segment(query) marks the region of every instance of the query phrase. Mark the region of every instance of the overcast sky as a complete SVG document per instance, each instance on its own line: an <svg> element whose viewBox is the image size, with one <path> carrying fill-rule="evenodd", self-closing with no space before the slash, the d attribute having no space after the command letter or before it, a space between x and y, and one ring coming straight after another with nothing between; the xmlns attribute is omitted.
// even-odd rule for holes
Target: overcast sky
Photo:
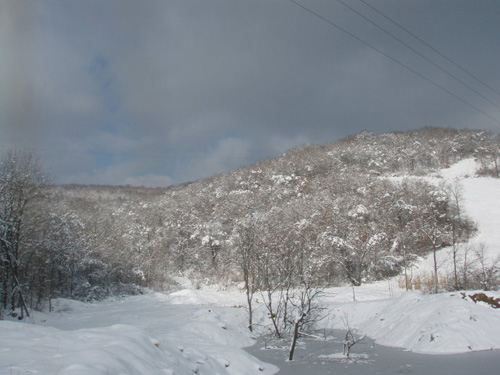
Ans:
<svg viewBox="0 0 500 375"><path fill-rule="evenodd" d="M336 0L297 0L315 14L286 0L0 0L0 151L20 147L35 152L56 183L115 184L162 186L203 178L279 155L294 146L326 143L366 129L378 133L431 126L486 129L497 132L500 128L500 0L342 0L418 52L420 56ZM390 22L384 15L400 24L453 61L452 63ZM482 80L482 84L453 63Z"/></svg>

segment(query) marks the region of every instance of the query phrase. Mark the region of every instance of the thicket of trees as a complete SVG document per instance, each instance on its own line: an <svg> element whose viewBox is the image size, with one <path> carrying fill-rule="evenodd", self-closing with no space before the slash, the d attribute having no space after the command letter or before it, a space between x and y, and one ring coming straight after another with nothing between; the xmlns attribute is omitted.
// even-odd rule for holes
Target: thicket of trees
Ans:
<svg viewBox="0 0 500 375"><path fill-rule="evenodd" d="M87 233L86 223L79 219L79 213L62 208L51 187L47 185L47 181L42 169L31 154L11 151L4 156L0 164L0 318L6 312L21 319L30 315L30 309L39 308L56 297L64 297L85 300L103 298L119 288L124 280L128 287L138 284L136 278L131 278L130 271L117 270L113 262L106 259L104 254L91 242L92 236Z"/></svg>
<svg viewBox="0 0 500 375"><path fill-rule="evenodd" d="M204 180L165 189L97 186L49 186L40 168L27 154L9 153L2 161L0 181L1 310L28 313L29 307L37 307L57 296L87 300L100 298L114 293L133 292L140 286L162 289L171 288L171 276L183 275L199 281L224 283L241 282L247 292L250 310L253 295L258 292L266 302L276 335L308 323L308 319L300 319L316 295L317 287L348 282L355 285L407 271L418 255L434 252L444 246L458 246L474 233L475 228L463 211L458 191L446 186L436 186L408 176L422 175L452 164L464 158L474 157L482 164L481 173L498 177L498 138L488 133L476 131L426 128L418 131L376 136L366 132L331 144L298 148L276 159L264 160L253 166ZM253 324L250 313L249 328Z"/></svg>

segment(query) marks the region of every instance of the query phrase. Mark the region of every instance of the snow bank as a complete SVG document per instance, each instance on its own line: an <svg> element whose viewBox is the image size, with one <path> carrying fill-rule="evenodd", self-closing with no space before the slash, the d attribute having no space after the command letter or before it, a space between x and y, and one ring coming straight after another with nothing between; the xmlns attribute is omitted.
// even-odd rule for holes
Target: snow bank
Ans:
<svg viewBox="0 0 500 375"><path fill-rule="evenodd" d="M0 356L0 374L13 374L34 372L43 374L86 375L93 374L97 375L114 374L174 374L170 369L175 368L186 373L192 370L192 364L187 361L175 361L170 353L172 348L160 348L158 340L153 338L137 327L125 325L114 325L110 327L69 331L63 331L55 328L12 322L1 322L2 332Z"/></svg>
<svg viewBox="0 0 500 375"><path fill-rule="evenodd" d="M0 375L6 375L26 373L75 375L128 374L238 374L273 374L278 370L275 366L264 364L241 349L254 343L244 325L245 311L241 308L193 305L177 305L170 303L173 297L155 293L142 296L137 296L91 304L68 303L64 300L55 301L56 312L35 314L35 324L0 320ZM232 298L230 294L220 293L220 303ZM201 299L193 302L201 303Z"/></svg>
<svg viewBox="0 0 500 375"><path fill-rule="evenodd" d="M333 327L341 329L347 328L344 322L348 321L350 328L356 328L361 334L366 334L380 344L408 349L416 352L431 354L459 353L480 350L500 349L500 311L482 303L476 304L468 298L464 298L460 293L451 293L432 295L425 295L415 292L407 292L396 298L363 302L342 303L331 307L335 317ZM500 298L500 293L487 292Z"/></svg>

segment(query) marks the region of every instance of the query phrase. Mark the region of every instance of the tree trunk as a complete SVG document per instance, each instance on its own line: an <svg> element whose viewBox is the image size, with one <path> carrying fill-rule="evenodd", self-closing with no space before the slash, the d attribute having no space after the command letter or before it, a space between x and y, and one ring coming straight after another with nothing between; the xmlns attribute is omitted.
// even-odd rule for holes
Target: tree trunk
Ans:
<svg viewBox="0 0 500 375"><path fill-rule="evenodd" d="M407 292L409 289L408 270L407 259L406 248L404 248L404 270L405 284L405 288Z"/></svg>
<svg viewBox="0 0 500 375"><path fill-rule="evenodd" d="M301 317L297 319L294 325L294 329L293 334L292 341L289 354L289 361L293 361L294 353L299 334L299 329L302 322L306 314L303 313Z"/></svg>
<svg viewBox="0 0 500 375"><path fill-rule="evenodd" d="M245 282L248 310L248 327L251 333L252 331L253 333L253 311L252 304L253 292L250 291L250 287L248 279L248 277L245 277Z"/></svg>
<svg viewBox="0 0 500 375"><path fill-rule="evenodd" d="M9 270L7 265L7 261L4 261L3 279L2 282L1 301L1 305L4 310L6 310L8 305L8 286Z"/></svg>
<svg viewBox="0 0 500 375"><path fill-rule="evenodd" d="M438 275L437 256L437 250L435 245L433 243L433 252L434 270L434 293L437 294L438 292Z"/></svg>
<svg viewBox="0 0 500 375"><path fill-rule="evenodd" d="M457 255L458 249L456 245L454 243L453 248L453 265L454 279L455 289L458 290L459 288L458 274L457 265Z"/></svg>

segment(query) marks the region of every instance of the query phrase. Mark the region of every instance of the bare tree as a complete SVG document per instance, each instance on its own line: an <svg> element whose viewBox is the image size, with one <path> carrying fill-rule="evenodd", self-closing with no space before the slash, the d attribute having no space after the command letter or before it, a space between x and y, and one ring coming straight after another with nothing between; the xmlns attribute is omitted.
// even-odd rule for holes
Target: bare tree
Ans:
<svg viewBox="0 0 500 375"><path fill-rule="evenodd" d="M437 252L441 247L442 242L443 232L436 223L435 221L427 221L425 222L421 222L419 231L423 236L424 240L430 245L432 253L433 261L434 284L433 288L435 293L437 294L439 289L439 282L438 269L439 267L437 257Z"/></svg>
<svg viewBox="0 0 500 375"><path fill-rule="evenodd" d="M462 282L464 290L469 288L469 275L470 271L469 268L471 265L471 261L469 255L469 254L473 252L473 247L468 243L464 245L463 252L463 262L461 271L462 275Z"/></svg>
<svg viewBox="0 0 500 375"><path fill-rule="evenodd" d="M323 288L312 287L305 279L300 289L296 290L294 295L290 302L293 307L293 313L292 311L293 320L291 321L292 327L292 339L289 352L289 360L292 361L294 356L296 345L303 328L310 326L314 326L315 323L324 318L323 314L323 308L317 303L323 294Z"/></svg>
<svg viewBox="0 0 500 375"><path fill-rule="evenodd" d="M354 330L350 327L347 314L345 315L343 319L344 324L346 329L346 333L344 338L343 347L343 353L346 357L350 357L350 352L352 347L356 344L362 341L363 341L366 336L367 335L365 335L361 337L356 337Z"/></svg>
<svg viewBox="0 0 500 375"><path fill-rule="evenodd" d="M288 247L287 234L282 234L282 236L276 236L272 239L266 239L264 250L259 256L257 266L259 281L261 285L260 292L265 306L268 311L268 316L272 323L273 331L276 337L281 338L283 334L287 329L288 321L287 316L291 290L293 286L295 270L295 258L293 253L294 247Z"/></svg>
<svg viewBox="0 0 500 375"><path fill-rule="evenodd" d="M249 222L237 226L236 230L237 242L237 253L238 261L243 277L248 309L248 328L252 333L253 329L253 297L258 288L257 261L257 254L258 240L255 226Z"/></svg>
<svg viewBox="0 0 500 375"><path fill-rule="evenodd" d="M473 222L463 213L463 187L458 181L454 181L448 188L448 193L450 200L450 209L451 231L452 247L453 273L454 287L457 291L460 287L458 266L459 258L458 260L459 253L463 243L473 236L477 229Z"/></svg>
<svg viewBox="0 0 500 375"><path fill-rule="evenodd" d="M490 290L493 286L497 286L498 282L498 277L500 274L500 257L490 260L488 258L486 248L483 242L478 247L474 249L474 254L479 265L478 273L478 277L480 285L483 290Z"/></svg>

